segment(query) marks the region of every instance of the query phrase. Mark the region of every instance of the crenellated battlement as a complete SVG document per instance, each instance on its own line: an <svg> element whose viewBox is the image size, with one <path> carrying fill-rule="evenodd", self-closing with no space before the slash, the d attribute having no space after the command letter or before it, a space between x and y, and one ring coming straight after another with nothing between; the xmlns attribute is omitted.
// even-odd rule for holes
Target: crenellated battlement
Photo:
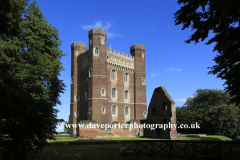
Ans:
<svg viewBox="0 0 240 160"><path fill-rule="evenodd" d="M134 61L134 56L126 54L122 52L110 49L111 48L108 48L107 53L107 54L112 55L116 57L128 60L133 61Z"/></svg>
<svg viewBox="0 0 240 160"><path fill-rule="evenodd" d="M145 45L141 44L139 45L138 43L137 45L135 44L131 46L130 47L130 51L136 49L141 49L145 50Z"/></svg>
<svg viewBox="0 0 240 160"><path fill-rule="evenodd" d="M82 48L87 49L87 44L83 42L79 41L79 43L77 40L75 43L74 41L71 45L71 49L73 49L79 46L84 47Z"/></svg>
<svg viewBox="0 0 240 160"><path fill-rule="evenodd" d="M126 54L122 52L110 49L111 48L108 48L107 53L108 58L107 61L108 66L111 66L109 67L116 65L114 66L119 66L121 68L122 66L122 69L127 68L130 70L128 71L134 71L134 56Z"/></svg>
<svg viewBox="0 0 240 160"><path fill-rule="evenodd" d="M89 37L93 34L102 34L107 36L106 30L102 28L98 27L100 28L94 28L96 29L93 28L88 31L88 35Z"/></svg>

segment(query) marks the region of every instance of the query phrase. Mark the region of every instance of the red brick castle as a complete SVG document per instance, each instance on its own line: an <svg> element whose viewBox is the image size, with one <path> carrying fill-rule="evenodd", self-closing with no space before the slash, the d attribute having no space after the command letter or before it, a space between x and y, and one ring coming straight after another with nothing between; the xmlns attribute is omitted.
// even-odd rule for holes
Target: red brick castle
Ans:
<svg viewBox="0 0 240 160"><path fill-rule="evenodd" d="M132 119L147 119L146 88L145 59L145 46L141 44L133 45L130 48L130 55L111 49L107 49L106 45L107 39L107 35L106 30L99 28L94 28L88 31L89 43L89 49L88 51L86 43L81 42L71 43L71 98L69 122L71 124L76 124L83 120L93 120L100 124L106 124L119 123L123 124L127 123ZM76 135L76 131L71 126L70 135Z"/></svg>

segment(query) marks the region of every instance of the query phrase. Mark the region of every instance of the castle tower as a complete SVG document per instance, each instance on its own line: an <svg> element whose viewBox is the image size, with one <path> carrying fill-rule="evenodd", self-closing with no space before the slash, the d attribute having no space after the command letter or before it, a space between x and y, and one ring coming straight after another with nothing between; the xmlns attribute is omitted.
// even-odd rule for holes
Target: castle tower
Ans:
<svg viewBox="0 0 240 160"><path fill-rule="evenodd" d="M80 71L81 73L80 66L80 56L85 53L87 52L87 47L86 43L80 42L73 42L71 45L71 88L70 105L70 109L69 124L75 124L81 119L80 114L80 104L81 100L80 98L81 92L80 94L81 88L81 76ZM76 131L71 128L70 131L70 135L75 135L76 133L74 132Z"/></svg>
<svg viewBox="0 0 240 160"><path fill-rule="evenodd" d="M120 124L129 123L134 119L146 119L147 115L146 94L145 57L145 45L134 45L130 47L131 55L126 54L115 50L109 49L107 50L106 45L107 35L106 30L99 28L93 28L88 31L89 43L89 50L87 50L87 45L81 42L71 43L71 100L69 122L71 124L77 124L83 120L93 120L100 124L122 123ZM70 128L70 135L76 135L76 129Z"/></svg>
<svg viewBox="0 0 240 160"><path fill-rule="evenodd" d="M106 124L107 120L108 102L106 98L107 92L107 54L106 41L107 37L106 30L105 30L101 28L97 28L89 30L88 34L89 38L89 68L88 89L88 109L92 111L91 112L88 117L88 120L94 120L102 124Z"/></svg>
<svg viewBox="0 0 240 160"><path fill-rule="evenodd" d="M134 56L135 71L134 76L134 117L136 119L146 119L147 110L146 97L146 82L145 63L145 45L140 44L135 45L135 44L130 47L130 49L131 55Z"/></svg>

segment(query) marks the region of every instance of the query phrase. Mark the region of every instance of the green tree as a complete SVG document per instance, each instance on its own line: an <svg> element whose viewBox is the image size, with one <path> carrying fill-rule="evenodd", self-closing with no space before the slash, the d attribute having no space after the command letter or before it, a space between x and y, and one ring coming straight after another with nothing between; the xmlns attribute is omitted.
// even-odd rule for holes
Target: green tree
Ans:
<svg viewBox="0 0 240 160"><path fill-rule="evenodd" d="M229 93L226 93L220 90L207 89L201 90L203 89L198 89L196 93L192 99L188 99L186 103L185 102L185 107L190 110L190 114L185 117L188 118L192 120L192 123L197 122L200 124L201 130L202 132L209 133L213 134L220 131L227 136L233 138L237 137L240 133L240 126L239 128L240 120L240 111L239 106L238 106L234 103L230 102L232 98Z"/></svg>
<svg viewBox="0 0 240 160"><path fill-rule="evenodd" d="M222 79L226 79L225 86L226 84L225 91L229 92L232 96L237 95L232 99L238 104L240 104L240 77L239 79L240 71L240 44L239 40L240 34L240 0L233 0L229 1L225 0L200 0L196 1L190 0L178 0L178 3L183 5L180 10L179 10L174 14L175 18L175 25L183 24L183 30L191 26L191 28L196 31L191 35L189 39L184 42L189 43L192 41L198 43L200 39L203 41L207 38L210 31L211 31L215 34L206 44L208 45L214 42L216 43L213 51L217 51L218 53L213 60L218 64L208 68L212 70L207 73L213 74Z"/></svg>
<svg viewBox="0 0 240 160"><path fill-rule="evenodd" d="M70 123L69 122L69 121L66 121L64 125L64 132L65 132L69 133L69 129L71 129L65 126Z"/></svg>
<svg viewBox="0 0 240 160"><path fill-rule="evenodd" d="M58 97L60 93L63 93L65 85L58 77L61 70L64 70L59 59L65 54L59 49L61 43L57 29L48 24L45 18L37 5L37 1L28 4L28 0L4 0L0 2L0 62L0 137L0 155L5 159L30 159L34 153L43 148L47 143L47 139L54 139L55 130L57 123L64 120L55 118L58 110L54 108L57 104L61 104Z"/></svg>

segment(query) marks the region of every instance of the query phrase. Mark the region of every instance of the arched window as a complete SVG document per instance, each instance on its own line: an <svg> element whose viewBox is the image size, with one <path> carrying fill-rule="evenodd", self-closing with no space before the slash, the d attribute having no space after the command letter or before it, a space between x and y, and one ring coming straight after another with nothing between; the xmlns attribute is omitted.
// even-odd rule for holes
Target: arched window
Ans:
<svg viewBox="0 0 240 160"><path fill-rule="evenodd" d="M109 59L109 56L107 56L107 59Z"/></svg>
<svg viewBox="0 0 240 160"><path fill-rule="evenodd" d="M112 98L115 98L116 96L116 89L114 87L112 90Z"/></svg>
<svg viewBox="0 0 240 160"><path fill-rule="evenodd" d="M125 115L129 115L129 107L127 105L125 108Z"/></svg>
<svg viewBox="0 0 240 160"><path fill-rule="evenodd" d="M74 82L74 77L72 77L71 80L71 84L75 83Z"/></svg>
<svg viewBox="0 0 240 160"><path fill-rule="evenodd" d="M97 47L95 49L95 54L99 54L99 51Z"/></svg>
<svg viewBox="0 0 240 160"><path fill-rule="evenodd" d="M102 108L102 114L105 114L106 112L106 108Z"/></svg>
<svg viewBox="0 0 240 160"><path fill-rule="evenodd" d="M85 100L89 99L88 98L88 90L85 90Z"/></svg>
<svg viewBox="0 0 240 160"><path fill-rule="evenodd" d="M142 84L145 84L145 78L143 76L142 80Z"/></svg>
<svg viewBox="0 0 240 160"><path fill-rule="evenodd" d="M128 74L126 72L124 75L124 82L128 82Z"/></svg>
<svg viewBox="0 0 240 160"><path fill-rule="evenodd" d="M104 96L104 92L105 92L103 88L101 91L101 95L102 93Z"/></svg>
<svg viewBox="0 0 240 160"><path fill-rule="evenodd" d="M127 89L124 93L124 99L128 99L128 92Z"/></svg>
<svg viewBox="0 0 240 160"><path fill-rule="evenodd" d="M92 69L93 68L89 69L89 77L92 77Z"/></svg>
<svg viewBox="0 0 240 160"><path fill-rule="evenodd" d="M115 115L116 113L116 105L113 105L112 108L112 114Z"/></svg>
<svg viewBox="0 0 240 160"><path fill-rule="evenodd" d="M115 80L115 70L112 70L111 73L111 79L114 80Z"/></svg>

